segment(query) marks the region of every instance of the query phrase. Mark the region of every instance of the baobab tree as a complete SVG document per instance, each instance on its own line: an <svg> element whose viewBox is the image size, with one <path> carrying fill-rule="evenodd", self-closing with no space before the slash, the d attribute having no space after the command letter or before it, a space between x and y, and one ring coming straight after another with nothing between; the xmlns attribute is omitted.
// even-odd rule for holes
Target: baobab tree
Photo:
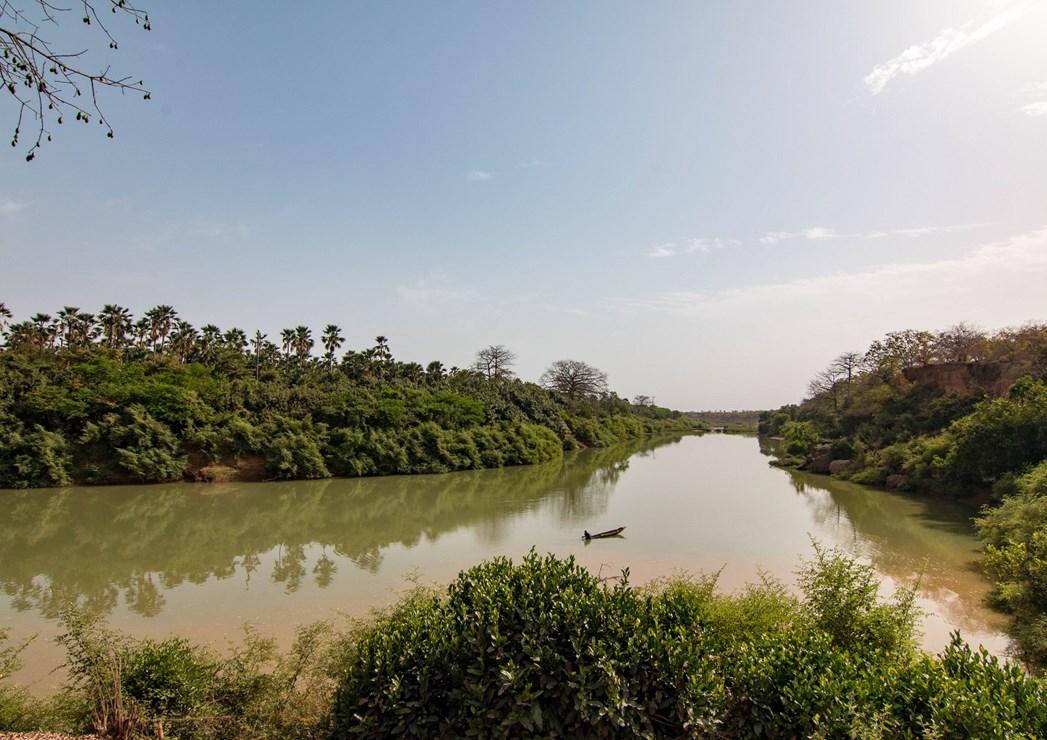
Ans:
<svg viewBox="0 0 1047 740"><path fill-rule="evenodd" d="M543 374L540 379L540 384L545 388L556 391L573 400L597 397L607 392L607 375L598 369L584 362L573 360L560 360L553 363Z"/></svg>
<svg viewBox="0 0 1047 740"><path fill-rule="evenodd" d="M498 380L511 378L514 374L512 368L515 363L516 355L509 349L503 345L491 345L478 351L473 368L482 374L489 380Z"/></svg>

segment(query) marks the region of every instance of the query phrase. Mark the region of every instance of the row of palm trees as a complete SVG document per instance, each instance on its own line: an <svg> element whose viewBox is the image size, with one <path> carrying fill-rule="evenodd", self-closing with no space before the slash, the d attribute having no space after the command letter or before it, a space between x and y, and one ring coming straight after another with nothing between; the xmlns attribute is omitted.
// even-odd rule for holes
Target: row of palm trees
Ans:
<svg viewBox="0 0 1047 740"><path fill-rule="evenodd" d="M129 309L115 304L106 304L97 314L81 311L78 307L66 306L55 314L38 313L23 321L11 324L12 312L0 301L0 330L9 348L47 350L70 349L101 345L117 352L135 349L176 356L183 361L195 358L212 359L218 352L232 350L246 355L248 348L255 357L270 359L282 357L303 360L310 359L315 345L312 330L305 325L281 330L279 347L271 341L259 330L250 339L242 329L236 327L223 331L212 323L197 329L181 318L171 305L158 305L136 320ZM324 353L320 361L327 366L334 366L337 352L344 345L345 339L338 325L328 324L321 333L320 340ZM385 337L379 337L379 353L391 359Z"/></svg>

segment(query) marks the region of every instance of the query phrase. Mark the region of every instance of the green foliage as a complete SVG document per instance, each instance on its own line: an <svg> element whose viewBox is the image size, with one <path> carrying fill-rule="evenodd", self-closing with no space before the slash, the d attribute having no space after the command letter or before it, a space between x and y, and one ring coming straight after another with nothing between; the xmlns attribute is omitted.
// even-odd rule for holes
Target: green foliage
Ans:
<svg viewBox="0 0 1047 740"><path fill-rule="evenodd" d="M914 650L911 592L892 604L879 603L868 568L839 553L820 550L800 574L806 600L797 602L781 585L768 581L737 596L715 595L711 581L673 581L642 590L631 589L624 579L613 586L604 585L572 561L529 554L519 566L500 558L462 573L444 595L417 593L366 629L344 654L343 674L335 702L332 737L472 736L673 737L758 737L1035 736L1047 729L1047 693L1043 684L981 652L973 653L957 639L939 659Z"/></svg>
<svg viewBox="0 0 1047 740"><path fill-rule="evenodd" d="M984 401L977 406L973 412L952 424L949 430L953 443L944 464L943 475L962 484L978 484L995 481L1008 472L1020 470L1047 457L1047 382L1023 378L1014 384L1006 397Z"/></svg>
<svg viewBox="0 0 1047 740"><path fill-rule="evenodd" d="M782 430L784 441L784 448L787 453L793 455L803 455L808 453L821 442L821 436L812 422L806 421L801 422L789 421L783 425Z"/></svg>
<svg viewBox="0 0 1047 740"><path fill-rule="evenodd" d="M156 482L181 478L186 466L186 461L178 439L166 425L151 416L143 406L135 404L120 411L107 414L97 422L89 422L85 427L79 443L89 451L89 459L97 460L102 471L101 479L110 479L114 474L127 476L132 480L143 482Z"/></svg>
<svg viewBox="0 0 1047 740"><path fill-rule="evenodd" d="M641 598L623 582L608 590L576 563L531 554L517 567L503 557L462 573L449 589L446 600L433 595L411 598L363 635L351 653L336 700L333 737L454 736L481 735L502 737L539 734L545 736L655 735L659 726L709 728L723 689L709 668L691 672L702 649L697 610L689 608L690 594L678 593L662 598Z"/></svg>
<svg viewBox="0 0 1047 740"><path fill-rule="evenodd" d="M430 364L430 370L394 360L383 337L370 351L348 352L340 365L329 355L314 361L308 354L309 332L302 326L290 333L284 355L261 339L253 345L260 354L247 355L236 331L225 334L210 326L201 335L185 329L181 340L159 338L170 330L170 306L151 311L154 328L134 341L125 335L115 346L85 342L56 347L57 335L40 335L27 347L15 341L0 353L0 487L28 487L83 482L165 481L183 477L207 478L204 466L219 466L229 474L284 479L441 472L544 462L578 446L603 447L656 434L699 431L701 423L654 405L635 406L611 393L599 398L572 400L531 383Z"/></svg>
<svg viewBox="0 0 1047 740"><path fill-rule="evenodd" d="M64 485L69 483L72 458L68 443L60 432L51 432L38 425L29 430L18 420L0 411L0 487L15 488Z"/></svg>
<svg viewBox="0 0 1047 740"><path fill-rule="evenodd" d="M271 477L281 479L309 479L330 477L330 473L326 467L321 449L324 445L325 431L322 427L316 428L307 420L295 420L280 416L274 418L262 425L261 436L263 440L262 449L267 471Z"/></svg>
<svg viewBox="0 0 1047 740"><path fill-rule="evenodd" d="M214 665L202 652L183 639L169 639L161 642L146 640L127 650L124 655L120 680L124 696L134 701L149 716L158 718L195 715L205 703L212 689Z"/></svg>
<svg viewBox="0 0 1047 740"><path fill-rule="evenodd" d="M834 645L860 653L864 651L904 652L914 650L913 632L918 615L914 605L916 585L899 590L893 603L881 604L877 599L879 580L873 568L837 551L828 551L814 542L815 556L799 573L799 583L818 627L828 635Z"/></svg>
<svg viewBox="0 0 1047 740"><path fill-rule="evenodd" d="M793 440L786 436L785 452L794 456L809 448L809 438L796 432L798 424L810 424L830 438L833 458L852 460L843 476L855 482L961 496L992 495L1001 506L984 512L977 526L986 545L982 565L994 582L992 604L1014 615L1013 632L1023 656L1036 669L1047 663L1047 461L1047 326L1033 325L987 337L963 325L939 334L901 331L874 345L866 357L865 369L842 384L841 376L823 373L812 385L812 399L761 416L761 433L793 430ZM1005 373L1011 378L1025 372L999 397L987 397L999 390L998 380ZM782 458L781 463L795 462L795 457ZM933 364L952 363L936 370Z"/></svg>
<svg viewBox="0 0 1047 740"><path fill-rule="evenodd" d="M385 612L340 632L323 623L302 627L287 653L250 629L227 655L216 655L180 639L133 641L117 635L83 612L65 612L60 640L67 650L70 687L59 697L46 701L0 689L0 729L47 729L79 733L95 726L112 734L118 726L137 735L187 738L496 737L944 737L1040 737L1047 731L1047 686L1018 667L969 648L959 637L938 657L914 649L911 597L881 603L867 567L840 552L816 549L816 556L800 570L804 599L796 599L783 585L768 579L737 594L717 594L714 577L666 580L638 589L629 585L627 571L612 586L570 560L530 553L517 565L502 557L463 572L444 592L419 587ZM5 648L0 634L0 669L9 668L18 648Z"/></svg>
<svg viewBox="0 0 1047 740"><path fill-rule="evenodd" d="M983 565L994 584L993 598L998 607L1017 615L1016 635L1018 644L1029 661L1038 665L1047 665L1047 592L1047 459L1014 481L1014 494L1008 497L996 508L986 510L977 521L980 534L986 544Z"/></svg>

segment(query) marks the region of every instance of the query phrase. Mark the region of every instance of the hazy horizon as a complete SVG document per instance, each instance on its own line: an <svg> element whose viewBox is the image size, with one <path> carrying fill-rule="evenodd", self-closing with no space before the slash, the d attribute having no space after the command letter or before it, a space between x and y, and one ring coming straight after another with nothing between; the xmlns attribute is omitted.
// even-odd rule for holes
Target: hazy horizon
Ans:
<svg viewBox="0 0 1047 740"><path fill-rule="evenodd" d="M890 2L853 6L824 1L777 5L580 3L554 6L463 3L427 6L318 3L298 15L281 6L252 6L249 14L200 2L149 6L151 33L114 25L121 49L96 57L147 81L153 100L110 97L102 102L117 134L111 142L92 127L63 127L30 164L20 149L8 149L0 192L0 297L19 319L73 304L91 312L116 302L140 314L155 304L172 304L187 321L277 333L285 326L338 324L354 350L385 334L397 359L465 366L481 346L504 343L518 355L517 374L532 381L557 358L583 359L607 371L611 387L624 396L651 394L663 405L689 410L770 408L802 398L808 379L843 350L862 350L887 331L908 328L940 330L963 320L991 330L1047 317L1047 4L1028 2Z"/></svg>

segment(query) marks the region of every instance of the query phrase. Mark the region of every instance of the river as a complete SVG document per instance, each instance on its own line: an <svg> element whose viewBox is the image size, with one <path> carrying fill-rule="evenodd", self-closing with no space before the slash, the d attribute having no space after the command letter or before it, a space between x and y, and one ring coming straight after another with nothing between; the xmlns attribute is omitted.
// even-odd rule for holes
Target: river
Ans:
<svg viewBox="0 0 1047 740"><path fill-rule="evenodd" d="M238 639L246 622L287 642L296 625L341 614L359 615L395 599L412 581L446 582L463 568L496 555L522 556L530 549L574 556L593 571L607 576L629 567L633 583L675 573L720 571L720 587L733 591L767 574L792 585L798 563L812 554L811 539L854 552L873 564L882 579L884 593L920 577L923 643L930 651L944 647L953 628L997 654L1006 653L1005 619L982 604L989 585L975 568L978 545L966 511L953 506L771 467L767 451L755 437L712 434L567 455L562 463L441 475L240 484L188 484L0 491L0 621L16 640L38 635L23 655L27 666L14 678L42 694L58 686L62 656L53 642L60 608L72 600L105 614L109 625L131 635L161 637L176 634L220 647ZM583 543L579 535L625 525L624 537Z"/></svg>

